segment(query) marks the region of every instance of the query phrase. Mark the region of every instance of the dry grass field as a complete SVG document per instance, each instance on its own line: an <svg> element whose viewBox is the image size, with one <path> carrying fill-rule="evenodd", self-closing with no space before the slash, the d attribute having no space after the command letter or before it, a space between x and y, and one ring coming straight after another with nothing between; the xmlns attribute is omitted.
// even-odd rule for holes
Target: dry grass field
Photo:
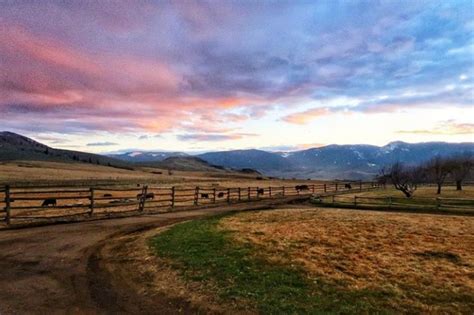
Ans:
<svg viewBox="0 0 474 315"><path fill-rule="evenodd" d="M399 312L416 313L472 313L474 306L474 218L468 217L389 213L331 209L309 210L288 209L284 210L244 213L224 218L219 224L220 230L231 231L233 239L239 243L254 247L259 256L277 264L302 266L309 278L318 279L340 286L341 290L378 292L380 305Z"/></svg>
<svg viewBox="0 0 474 315"><path fill-rule="evenodd" d="M12 183L33 185L68 183L86 186L103 182L110 182L117 184L145 183L170 186L175 185L192 187L199 185L218 185L224 187L239 187L250 186L255 187L280 186L301 183L310 184L322 182L321 181L269 179L263 176L264 180L257 180L258 175L232 172L207 172L173 171L170 176L168 170L145 167L136 167L132 170L104 166L85 163L68 163L25 161L17 161L13 162L0 162L0 184Z"/></svg>
<svg viewBox="0 0 474 315"><path fill-rule="evenodd" d="M413 196L413 198L422 197L427 197L434 198L438 197L447 198L474 198L474 185L467 185L463 187L463 190L457 191L455 186L451 185L452 186L444 186L440 195L437 195L436 192L437 188L434 186L424 186L418 187ZM357 196L372 197L383 197L388 196L405 197L402 192L399 191L388 184L386 189L370 191L358 193L357 192Z"/></svg>
<svg viewBox="0 0 474 315"><path fill-rule="evenodd" d="M200 294L209 296L208 300L229 312L262 313L342 313L346 314L379 313L471 314L474 307L474 217L333 209L295 207L269 211L247 212L224 217L190 222L178 225L152 238L150 243L160 261L176 271L174 276L178 282L186 281L189 296Z"/></svg>

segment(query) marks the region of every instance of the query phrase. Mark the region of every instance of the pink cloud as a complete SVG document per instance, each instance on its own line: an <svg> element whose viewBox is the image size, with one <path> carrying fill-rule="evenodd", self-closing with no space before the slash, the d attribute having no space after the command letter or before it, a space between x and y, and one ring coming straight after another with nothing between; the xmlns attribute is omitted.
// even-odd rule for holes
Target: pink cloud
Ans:
<svg viewBox="0 0 474 315"><path fill-rule="evenodd" d="M284 117L283 120L289 123L300 125L302 125L308 123L313 120L319 117L321 117L329 115L333 112L328 108L313 108L315 109L310 109L302 112L291 114Z"/></svg>
<svg viewBox="0 0 474 315"><path fill-rule="evenodd" d="M138 58L126 55L108 54L97 55L78 49L59 41L32 33L21 27L0 24L0 41L8 44L0 46L0 54L6 62L1 63L0 92L1 96L0 109L6 119L15 119L16 112L28 112L46 130L53 128L60 130L68 128L60 123L68 124L69 119L80 125L107 130L140 129L157 132L168 131L180 127L183 120L191 120L198 113L200 129L206 132L214 132L223 128L209 124L225 124L230 121L236 122L246 120L245 115L229 114L224 111L243 105L251 100L234 97L210 98L186 95L181 88L185 83L180 74L165 62L157 59ZM28 104L14 108L8 104ZM50 124L45 122L49 119L57 120ZM118 124L119 119L127 122ZM48 116L46 112L55 113Z"/></svg>

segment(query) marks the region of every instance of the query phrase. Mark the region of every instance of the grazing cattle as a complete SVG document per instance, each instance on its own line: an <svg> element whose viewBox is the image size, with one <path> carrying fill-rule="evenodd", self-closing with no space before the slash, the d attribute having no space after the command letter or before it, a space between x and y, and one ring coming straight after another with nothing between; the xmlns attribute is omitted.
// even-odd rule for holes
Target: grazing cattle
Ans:
<svg viewBox="0 0 474 315"><path fill-rule="evenodd" d="M309 190L309 189L308 185L296 185L295 188L298 192L299 191Z"/></svg>
<svg viewBox="0 0 474 315"><path fill-rule="evenodd" d="M145 195L145 199L151 199L153 200L155 196L154 193L148 193ZM137 200L140 200L143 196L143 194L138 194L137 196Z"/></svg>
<svg viewBox="0 0 474 315"><path fill-rule="evenodd" d="M352 187L350 183L346 183L345 186L346 189L352 189Z"/></svg>
<svg viewBox="0 0 474 315"><path fill-rule="evenodd" d="M223 198L224 197L224 193L223 192L219 192L217 196L219 198Z"/></svg>
<svg viewBox="0 0 474 315"><path fill-rule="evenodd" d="M102 195L104 196L102 197L112 197L112 194L107 193Z"/></svg>
<svg viewBox="0 0 474 315"><path fill-rule="evenodd" d="M54 198L48 198L44 200L41 206L43 207L48 206L56 206L57 204L57 200Z"/></svg>
<svg viewBox="0 0 474 315"><path fill-rule="evenodd" d="M265 189L261 188L257 190L258 195L263 195L264 194L264 190Z"/></svg>
<svg viewBox="0 0 474 315"><path fill-rule="evenodd" d="M208 199L209 198L209 194L207 193L201 193L201 198Z"/></svg>

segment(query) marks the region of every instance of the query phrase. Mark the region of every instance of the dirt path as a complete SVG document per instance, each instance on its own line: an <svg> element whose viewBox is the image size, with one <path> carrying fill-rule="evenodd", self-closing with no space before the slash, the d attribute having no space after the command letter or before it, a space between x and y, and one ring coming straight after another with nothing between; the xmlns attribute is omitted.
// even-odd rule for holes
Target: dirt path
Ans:
<svg viewBox="0 0 474 315"><path fill-rule="evenodd" d="M127 218L38 227L25 229L0 231L0 314L105 314L128 313L149 313L135 304L137 294L124 290L115 293L116 283L112 287L109 280L100 270L101 261L98 252L109 240L186 220L225 212L267 208L285 202L285 200L240 204L224 207ZM178 305L180 301L160 301L167 304L162 306L155 298L156 312L167 313L178 306L184 313L191 310L185 305Z"/></svg>

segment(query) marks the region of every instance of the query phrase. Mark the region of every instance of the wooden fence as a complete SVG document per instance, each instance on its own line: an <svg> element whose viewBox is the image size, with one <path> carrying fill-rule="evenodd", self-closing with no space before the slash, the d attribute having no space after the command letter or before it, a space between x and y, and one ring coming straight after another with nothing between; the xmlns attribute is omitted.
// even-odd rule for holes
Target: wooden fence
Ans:
<svg viewBox="0 0 474 315"><path fill-rule="evenodd" d="M439 198L420 197L410 198L390 196L380 197L350 196L338 195L331 195L327 196L316 196L313 200L315 203L328 206L340 207L363 208L391 209L434 210L444 211L447 210L454 212L470 213L474 214L474 199L462 198Z"/></svg>
<svg viewBox="0 0 474 315"><path fill-rule="evenodd" d="M106 187L49 187L45 186L29 187L11 187L7 185L0 188L0 220L4 220L7 225L18 223L28 223L43 220L54 221L74 217L76 221L84 218L98 216L110 216L121 213L139 214L148 213L156 213L172 211L178 208L188 208L223 203L233 203L273 198L282 198L301 195L354 192L382 187L374 182L359 182L353 183L334 182L309 185L254 187L234 187L228 188L217 186L187 187L183 186L163 187L140 185L132 188Z"/></svg>

